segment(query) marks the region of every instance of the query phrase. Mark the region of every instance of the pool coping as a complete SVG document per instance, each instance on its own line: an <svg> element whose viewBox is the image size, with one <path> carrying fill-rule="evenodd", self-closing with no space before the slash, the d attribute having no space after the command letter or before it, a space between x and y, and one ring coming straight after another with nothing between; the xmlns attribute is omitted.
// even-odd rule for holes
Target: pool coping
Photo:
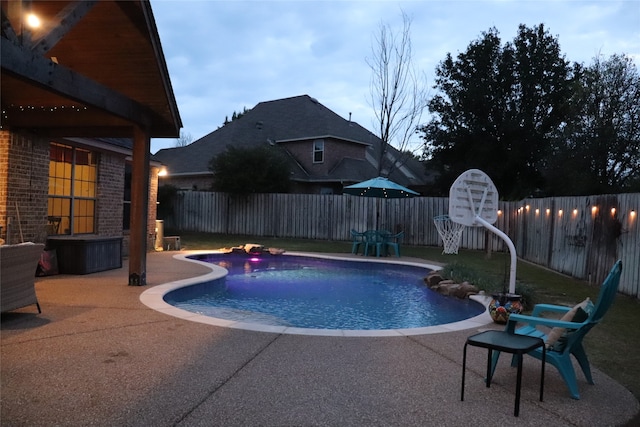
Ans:
<svg viewBox="0 0 640 427"><path fill-rule="evenodd" d="M207 267L212 270L207 274L155 286L143 292L139 298L142 303L152 309L167 315L189 321L221 327L279 334L343 337L380 337L422 335L451 332L482 327L493 322L489 314L488 307L491 298L483 294L471 295L469 298L484 305L486 310L480 315L460 321L441 325L415 328L372 330L352 330L318 329L270 325L211 317L180 309L165 302L163 298L168 292L187 286L224 277L227 273L226 269L206 262L187 258L194 255L212 253L222 253L215 250L185 251L172 257L182 261L196 263ZM357 259L336 255L300 252L286 252L281 256L300 256L360 262L372 262L416 266L436 270L442 267L426 262L419 262L374 258L367 258Z"/></svg>

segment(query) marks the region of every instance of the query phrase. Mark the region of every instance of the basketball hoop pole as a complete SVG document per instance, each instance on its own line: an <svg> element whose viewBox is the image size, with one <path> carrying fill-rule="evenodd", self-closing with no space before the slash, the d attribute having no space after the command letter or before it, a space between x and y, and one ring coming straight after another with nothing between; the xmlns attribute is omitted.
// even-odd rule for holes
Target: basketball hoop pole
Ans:
<svg viewBox="0 0 640 427"><path fill-rule="evenodd" d="M471 169L464 172L455 180L450 189L449 204L449 216L455 222L468 226L482 225L503 239L506 243L509 249L511 257L511 264L509 284L509 294L515 294L515 284L517 256L514 244L506 234L492 225L497 221L498 192L490 177L480 170L476 169Z"/></svg>
<svg viewBox="0 0 640 427"><path fill-rule="evenodd" d="M516 250L514 245L510 238L503 232L476 214L475 221L481 224L488 229L503 239L509 248L511 260L509 283L509 294L515 294L516 263L517 264Z"/></svg>

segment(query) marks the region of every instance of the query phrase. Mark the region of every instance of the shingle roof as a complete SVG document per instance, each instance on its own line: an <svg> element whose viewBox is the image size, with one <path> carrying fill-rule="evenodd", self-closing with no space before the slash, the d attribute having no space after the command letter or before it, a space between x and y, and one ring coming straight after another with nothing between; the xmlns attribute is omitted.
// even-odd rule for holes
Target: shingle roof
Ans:
<svg viewBox="0 0 640 427"><path fill-rule="evenodd" d="M345 159L333 169L329 177L322 177L323 182L328 178L335 181L356 182L374 177L377 169L373 163L381 143L380 139L357 123L344 119L308 95L293 97L259 103L240 118L233 121L184 147L162 149L154 156L163 163L167 165L170 175L209 173L208 166L210 159L225 151L230 144L238 148L255 146L259 144L274 144L287 141L315 138L326 138L330 137L368 146L371 153L367 160ZM425 185L422 165L411 165L413 179L401 172L393 173L391 178L403 185ZM311 176L295 161L295 169L292 179L310 182L318 181Z"/></svg>

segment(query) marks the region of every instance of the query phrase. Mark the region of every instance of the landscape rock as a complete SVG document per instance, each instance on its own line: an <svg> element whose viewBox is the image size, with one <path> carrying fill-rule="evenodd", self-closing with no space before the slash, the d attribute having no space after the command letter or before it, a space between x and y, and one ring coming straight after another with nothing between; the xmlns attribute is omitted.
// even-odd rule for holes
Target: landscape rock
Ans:
<svg viewBox="0 0 640 427"><path fill-rule="evenodd" d="M455 281L448 279L444 279L441 275L436 272L433 272L423 279L426 285L431 289L445 296L454 296L461 299L467 298L471 295L474 295L479 293L478 287L466 281L462 283L456 283Z"/></svg>
<svg viewBox="0 0 640 427"><path fill-rule="evenodd" d="M432 288L436 286L445 279L441 276L442 275L436 273L436 274L431 273L426 277L424 278L424 282L426 283L428 287Z"/></svg>

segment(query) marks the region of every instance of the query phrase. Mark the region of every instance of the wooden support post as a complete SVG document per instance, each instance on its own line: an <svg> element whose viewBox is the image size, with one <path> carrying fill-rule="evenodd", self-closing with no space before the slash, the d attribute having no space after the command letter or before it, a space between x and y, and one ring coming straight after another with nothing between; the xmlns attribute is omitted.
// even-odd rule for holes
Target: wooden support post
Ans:
<svg viewBox="0 0 640 427"><path fill-rule="evenodd" d="M129 253L129 286L146 286L146 261L147 239L148 206L149 196L150 156L150 138L147 131L135 125L134 132L131 189L131 207Z"/></svg>

